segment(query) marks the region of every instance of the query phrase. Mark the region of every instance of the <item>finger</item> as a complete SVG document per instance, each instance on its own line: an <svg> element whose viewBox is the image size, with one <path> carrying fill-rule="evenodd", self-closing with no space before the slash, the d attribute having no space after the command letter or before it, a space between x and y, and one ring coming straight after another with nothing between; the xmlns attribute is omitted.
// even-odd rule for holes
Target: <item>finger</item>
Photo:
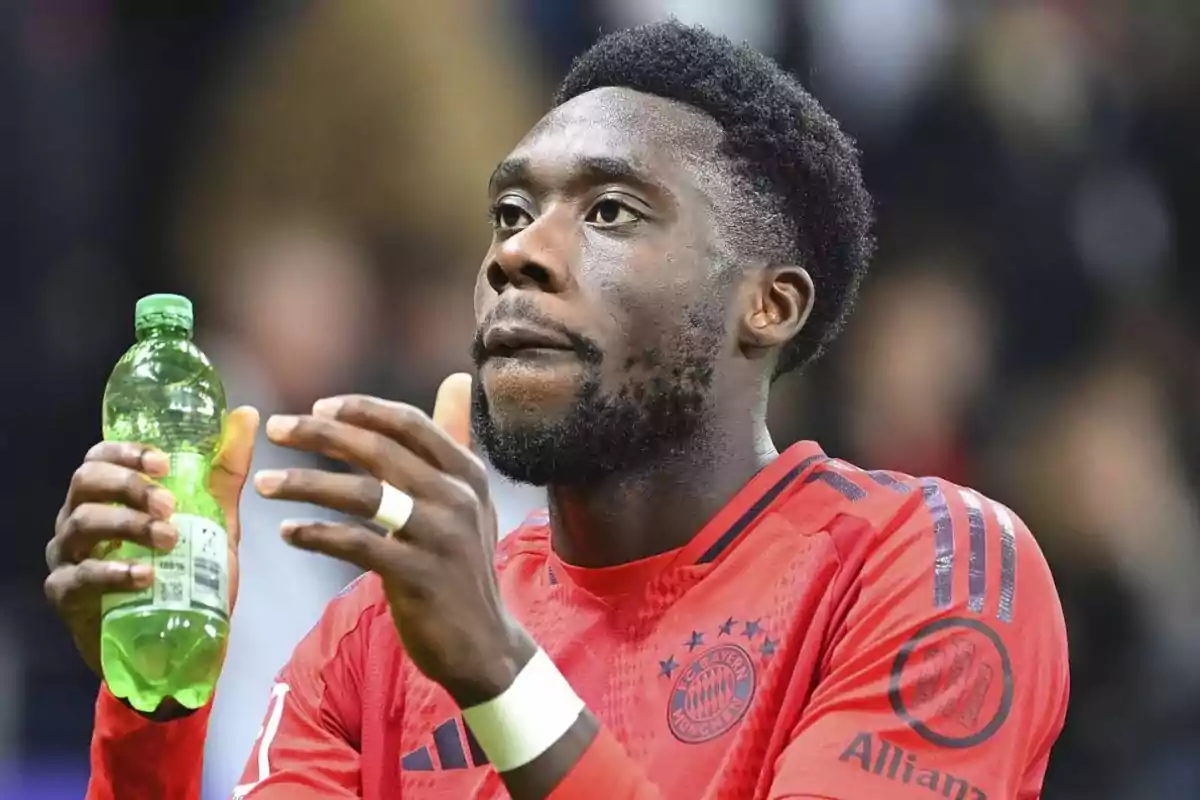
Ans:
<svg viewBox="0 0 1200 800"><path fill-rule="evenodd" d="M98 461L117 464L153 477L165 477L169 469L169 457L161 451L146 445L123 442L100 442L92 447L85 456L84 462Z"/></svg>
<svg viewBox="0 0 1200 800"><path fill-rule="evenodd" d="M45 595L52 605L60 609L66 609L106 593L126 591L136 591L150 586L153 580L153 569L147 564L90 559L77 564L65 565L53 571L44 582Z"/></svg>
<svg viewBox="0 0 1200 800"><path fill-rule="evenodd" d="M361 526L327 522L285 522L281 527L281 534L288 543L300 549L320 553L354 565L364 570L389 575L393 574L402 562L415 556L417 549L405 542L386 538Z"/></svg>
<svg viewBox="0 0 1200 800"><path fill-rule="evenodd" d="M474 454L454 441L450 434L438 427L429 416L415 406L359 395L349 395L320 400L314 407L314 414L322 418L335 419L377 432L402 445L438 471L465 481L481 498L485 497L488 489L486 475L481 462ZM408 466L407 471L411 472L414 468Z"/></svg>
<svg viewBox="0 0 1200 800"><path fill-rule="evenodd" d="M226 418L220 446L213 462L209 481L210 491L220 502L228 520L236 512L242 491L250 469L259 422L259 412L251 406L243 406L232 410Z"/></svg>
<svg viewBox="0 0 1200 800"><path fill-rule="evenodd" d="M83 463L74 473L68 492L65 508L67 513L85 503L120 503L126 506L147 512L160 519L168 519L174 510L175 501L170 491L155 483L146 475L137 471L135 467L124 466L107 461L91 460Z"/></svg>
<svg viewBox="0 0 1200 800"><path fill-rule="evenodd" d="M375 432L341 421L307 415L272 415L267 421L265 430L269 439L274 443L296 449L323 454L333 459L349 463L373 473L395 458L398 445Z"/></svg>
<svg viewBox="0 0 1200 800"><path fill-rule="evenodd" d="M379 480L369 476L336 473L312 469L289 469L285 470L262 470L255 474L254 483L256 490L263 496L271 499L288 500L311 503L365 519L371 519L378 511L382 492Z"/></svg>
<svg viewBox="0 0 1200 800"><path fill-rule="evenodd" d="M472 379L470 375L465 373L457 373L449 376L440 385L434 405L433 416L434 423L447 433L460 446L470 448L470 416Z"/></svg>
<svg viewBox="0 0 1200 800"><path fill-rule="evenodd" d="M350 463L363 469L379 480L384 480L416 497L423 497L441 501L450 499L452 488L446 477L406 447L383 434L351 422L316 416L285 416L275 415L268 420L266 428L268 436L276 443L303 450L321 453L332 458ZM373 516L376 510L372 508L367 517Z"/></svg>
<svg viewBox="0 0 1200 800"><path fill-rule="evenodd" d="M163 551L169 551L178 542L178 532L171 523L154 517L149 514L122 506L98 503L86 503L75 508L62 524L57 534L47 546L47 565L53 570L64 562L74 563L83 561L103 542L113 540L127 541Z"/></svg>

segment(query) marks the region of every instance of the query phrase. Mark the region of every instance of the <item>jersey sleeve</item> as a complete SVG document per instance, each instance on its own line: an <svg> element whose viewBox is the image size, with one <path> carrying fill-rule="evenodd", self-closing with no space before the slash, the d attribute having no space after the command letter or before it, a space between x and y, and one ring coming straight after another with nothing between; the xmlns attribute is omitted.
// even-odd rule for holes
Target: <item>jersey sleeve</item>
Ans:
<svg viewBox="0 0 1200 800"><path fill-rule="evenodd" d="M85 800L151 800L168 797L183 800L196 800L200 795L204 742L211 708L210 704L185 717L167 722L154 722L137 713L111 694L106 685L102 685L97 698L90 754L91 773Z"/></svg>
<svg viewBox="0 0 1200 800"><path fill-rule="evenodd" d="M332 602L318 623L297 646L291 658L278 675L270 693L261 728L239 784L233 791L233 800L328 800L360 797L361 690L367 647L367 633L371 620L380 613L377 605L369 602L370 581L365 578Z"/></svg>
<svg viewBox="0 0 1200 800"><path fill-rule="evenodd" d="M1049 752L1063 725L1069 688L1066 634L1061 606L1045 559L1027 528L1010 510L980 495L937 480L912 484L909 512L871 543L842 625L837 631L811 701L776 766L771 799L811 797L857 800L880 797L919 800L934 796L963 800L1039 797Z"/></svg>
<svg viewBox="0 0 1200 800"><path fill-rule="evenodd" d="M320 800L359 797L359 748L361 737L361 706L359 690L366 653L366 632L372 618L380 613L378 581L369 575L353 584L329 605L318 624L303 639L280 674L271 692L265 718L240 784L234 789L234 800ZM167 722L154 722L133 711L102 686L96 704L96 718L90 752L91 775L85 800L196 800L200 797L204 743L212 704L182 718Z"/></svg>

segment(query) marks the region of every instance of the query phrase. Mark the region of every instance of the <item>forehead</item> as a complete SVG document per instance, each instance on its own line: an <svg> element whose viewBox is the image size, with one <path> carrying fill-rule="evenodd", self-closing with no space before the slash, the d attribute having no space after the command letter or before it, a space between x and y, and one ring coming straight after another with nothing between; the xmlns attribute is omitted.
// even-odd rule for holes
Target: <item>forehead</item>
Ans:
<svg viewBox="0 0 1200 800"><path fill-rule="evenodd" d="M698 184L720 171L719 149L724 134L718 123L706 114L682 103L624 88L606 87L587 92L553 109L538 122L512 152L505 162L521 162L537 173L569 172L579 163L609 160L622 160L647 179L672 185L688 182Z"/></svg>

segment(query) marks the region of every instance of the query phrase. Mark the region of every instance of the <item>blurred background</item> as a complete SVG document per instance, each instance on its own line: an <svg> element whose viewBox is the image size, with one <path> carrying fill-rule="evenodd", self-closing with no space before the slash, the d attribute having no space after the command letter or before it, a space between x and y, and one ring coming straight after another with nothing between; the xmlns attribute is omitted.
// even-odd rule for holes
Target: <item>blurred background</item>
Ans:
<svg viewBox="0 0 1200 800"><path fill-rule="evenodd" d="M493 165L543 112L556 80L600 32L672 14L754 43L793 71L859 140L879 215L880 249L849 332L821 363L776 387L771 415L778 444L815 437L833 454L864 465L946 476L1001 498L1026 518L1052 563L1068 614L1073 680L1069 722L1051 763L1046 798L1200 798L1200 251L1200 132L1200 4L1192 0L590 0L303 1L297 0L7 0L0 3L0 223L5 245L0 359L6 553L0 564L0 796L56 800L83 796L95 684L45 605L43 549L72 469L99 435L99 399L108 371L132 340L132 304L147 291L184 291L196 300L201 343L218 364L234 402L254 402L266 412L301 410L322 395L354 389L428 404L443 374L468 365L472 283L487 242L485 183ZM288 511L246 500L244 583L209 746L206 798L227 798L256 734L272 674L349 575L336 565L286 550L273 531ZM500 509L510 527L541 500L538 491L503 486ZM259 466L296 460L263 446Z"/></svg>

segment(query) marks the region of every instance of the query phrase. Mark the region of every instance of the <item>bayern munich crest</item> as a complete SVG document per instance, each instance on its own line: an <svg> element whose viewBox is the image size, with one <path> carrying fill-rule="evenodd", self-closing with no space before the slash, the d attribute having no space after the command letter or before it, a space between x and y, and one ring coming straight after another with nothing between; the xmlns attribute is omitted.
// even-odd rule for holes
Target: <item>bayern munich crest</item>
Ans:
<svg viewBox="0 0 1200 800"><path fill-rule="evenodd" d="M751 656L739 644L725 643L706 649L689 662L679 674L672 688L668 705L668 724L675 737L684 743L697 744L709 741L727 732L741 720L749 708L755 692L757 680L756 669Z"/></svg>

